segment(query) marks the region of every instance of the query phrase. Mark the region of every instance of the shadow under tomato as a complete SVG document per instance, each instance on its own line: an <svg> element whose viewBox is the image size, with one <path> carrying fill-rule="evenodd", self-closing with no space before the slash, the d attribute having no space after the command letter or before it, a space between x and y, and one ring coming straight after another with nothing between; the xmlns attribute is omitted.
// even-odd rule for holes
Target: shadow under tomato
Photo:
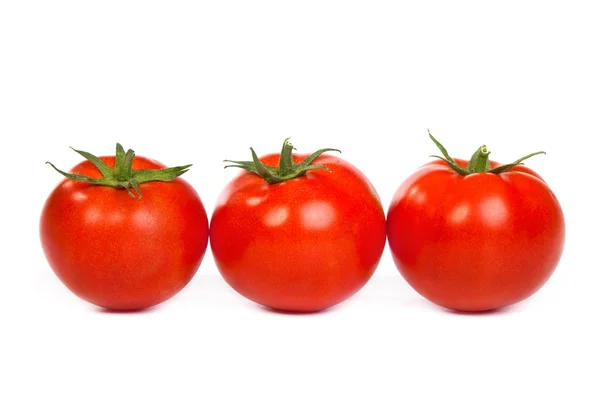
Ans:
<svg viewBox="0 0 600 400"><path fill-rule="evenodd" d="M128 310L110 309L98 307L95 308L95 312L103 314L147 314L152 313L158 310L158 306L151 306L153 307L149 307L141 309Z"/></svg>
<svg viewBox="0 0 600 400"><path fill-rule="evenodd" d="M512 305L496 309L487 310L481 311L469 311L457 310L449 309L437 306L438 310L440 309L444 312L450 314L466 316L478 317L487 316L496 316L515 313L519 308L519 306L515 304L516 305Z"/></svg>
<svg viewBox="0 0 600 400"><path fill-rule="evenodd" d="M274 314L287 315L303 316L316 315L327 314L331 312L334 312L338 305L335 305L321 310L313 311L297 311L278 309L265 306L261 305L256 305L262 312Z"/></svg>

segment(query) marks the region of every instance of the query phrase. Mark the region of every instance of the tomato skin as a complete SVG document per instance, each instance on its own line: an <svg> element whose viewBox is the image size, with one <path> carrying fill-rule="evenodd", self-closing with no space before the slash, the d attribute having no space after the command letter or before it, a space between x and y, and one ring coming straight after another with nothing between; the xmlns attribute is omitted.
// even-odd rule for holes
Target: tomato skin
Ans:
<svg viewBox="0 0 600 400"><path fill-rule="evenodd" d="M308 312L321 310L339 303L350 297L366 284L376 269L385 245L385 216L379 197L366 177L348 162L331 155L321 155L313 163L326 166L332 171L316 170L310 171L302 177L271 185L255 174L245 171L231 181L221 194L212 216L210 242L215 261L220 272L229 285L246 298L270 308L291 311ZM279 161L279 154L271 154L260 158L265 165L276 166ZM299 162L308 156L294 154L294 161Z"/></svg>
<svg viewBox="0 0 600 400"><path fill-rule="evenodd" d="M550 278L560 260L565 240L565 225L562 210L555 195L541 178L529 168L520 165L502 174L483 173L461 176L454 172L443 161L437 160L423 166L405 181L396 192L389 208L387 220L388 240L395 264L408 283L425 298L445 308L466 311L485 311L514 304L532 295ZM467 165L467 160L454 159L463 167ZM492 162L492 168L499 163Z"/></svg>
<svg viewBox="0 0 600 400"><path fill-rule="evenodd" d="M40 221L40 236L43 249L50 266L63 283L77 296L100 307L117 310L132 310L141 309L161 303L179 292L194 276L204 256L208 242L208 220L203 204L194 189L180 177L170 182L149 182L140 184L141 200L131 198L126 190L65 179L51 193L44 206ZM162 169L165 165L137 155L133 161L133 169ZM88 161L84 161L73 168L71 172L92 177L101 177L99 171ZM115 156L99 157L110 167L114 166Z"/></svg>

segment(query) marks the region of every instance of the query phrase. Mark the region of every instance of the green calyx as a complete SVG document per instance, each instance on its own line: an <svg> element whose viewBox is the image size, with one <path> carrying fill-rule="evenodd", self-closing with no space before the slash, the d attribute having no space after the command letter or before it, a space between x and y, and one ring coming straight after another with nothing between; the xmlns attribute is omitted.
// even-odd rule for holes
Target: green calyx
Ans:
<svg viewBox="0 0 600 400"><path fill-rule="evenodd" d="M428 130L429 136L441 152L443 156L432 155L432 156L440 159L447 163L450 168L460 175L464 176L475 173L480 173L484 172L498 174L509 171L509 170L522 163L522 161L539 154L547 154L542 151L529 154L511 163L492 168L489 159L490 152L486 145L480 146L471 158L466 168L459 165L454 159L450 157L447 151L442 144L435 139Z"/></svg>
<svg viewBox="0 0 600 400"><path fill-rule="evenodd" d="M108 167L100 158L87 152L70 148L89 161L100 171L103 176L102 178L92 178L85 175L67 173L55 167L52 163L48 162L55 170L67 178L73 180L85 182L96 185L109 186L118 189L125 189L131 197L141 200L142 196L139 189L140 184L151 181L159 181L168 182L188 171L192 164L176 167L157 170L132 170L132 163L136 153L130 148L126 153L121 145L117 142L116 149L115 168ZM131 187L136 192L137 196L131 191Z"/></svg>
<svg viewBox="0 0 600 400"><path fill-rule="evenodd" d="M252 161L240 161L224 160L224 162L228 162L233 164L226 165L225 168L234 167L243 169L261 176L264 180L270 184L280 183L303 176L310 170L323 169L329 171L328 168L322 165L312 165L311 163L318 157L325 152L330 151L340 152L340 150L329 148L321 149L313 153L301 162L296 164L293 159L292 154L294 148L287 138L284 142L282 148L278 167L264 165L259 159L253 148L250 148L252 155Z"/></svg>

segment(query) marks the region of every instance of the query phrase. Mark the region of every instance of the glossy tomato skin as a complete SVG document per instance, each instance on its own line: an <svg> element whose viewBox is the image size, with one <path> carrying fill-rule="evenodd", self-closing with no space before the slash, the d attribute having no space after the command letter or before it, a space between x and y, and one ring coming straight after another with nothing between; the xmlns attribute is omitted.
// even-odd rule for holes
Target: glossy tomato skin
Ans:
<svg viewBox="0 0 600 400"><path fill-rule="evenodd" d="M397 268L410 285L424 297L445 308L466 311L485 311L514 304L532 295L550 278L560 259L565 242L565 222L559 202L542 178L529 168L520 165L502 174L480 173L462 176L452 171L443 161L437 160L420 168L399 187L388 210L387 224L388 242ZM460 165L466 166L467 161L457 159ZM499 164L492 161L493 168Z"/></svg>
<svg viewBox="0 0 600 400"><path fill-rule="evenodd" d="M40 236L43 249L50 266L63 283L75 294L85 300L101 307L117 310L132 310L141 309L161 303L179 292L194 276L204 256L208 243L208 220L203 204L194 189L183 179L177 178L170 182L148 182L140 185L142 200L132 199L125 190L89 184L71 180L63 180L49 196L43 209L40 222ZM73 168L71 172L101 178L99 171L88 161L84 161ZM133 161L133 169L160 169L166 167L155 161L136 156ZM99 157L110 167L114 167L115 157Z"/></svg>
<svg viewBox="0 0 600 400"><path fill-rule="evenodd" d="M322 155L312 163L327 166L332 172L321 170L309 171L305 176L276 184L269 184L257 175L244 171L231 182L222 193L212 216L210 242L215 261L222 276L235 290L250 300L271 308L290 311L307 312L317 311L337 304L350 297L366 284L376 269L385 245L385 216L380 200L372 185L360 171L344 160L331 155ZM274 166L279 163L279 155L271 154L260 159L264 164ZM300 161L308 155L294 155L295 163Z"/></svg>

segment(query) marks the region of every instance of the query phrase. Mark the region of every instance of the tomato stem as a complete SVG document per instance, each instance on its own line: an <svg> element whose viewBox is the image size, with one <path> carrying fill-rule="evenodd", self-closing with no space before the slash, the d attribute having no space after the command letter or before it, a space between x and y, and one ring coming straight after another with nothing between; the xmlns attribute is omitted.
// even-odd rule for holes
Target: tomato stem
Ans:
<svg viewBox="0 0 600 400"><path fill-rule="evenodd" d="M473 154L467 166L467 172L470 173L485 172L491 170L491 165L489 159L490 152L487 147L488 146L482 145L484 146L479 147L477 151Z"/></svg>
<svg viewBox="0 0 600 400"><path fill-rule="evenodd" d="M279 163L279 170L280 174L284 176L289 174L293 172L294 167L294 163L292 155L294 148L292 144L289 141L290 138L286 138L284 142L281 153Z"/></svg>
<svg viewBox="0 0 600 400"><path fill-rule="evenodd" d="M129 180L132 174L132 166L133 160L135 156L135 152L130 148L121 159L121 163L115 163L114 174L118 181L125 181ZM119 144L116 146L121 148L121 152L123 152L123 147Z"/></svg>
<svg viewBox="0 0 600 400"><path fill-rule="evenodd" d="M46 163L51 165L55 170L67 178L92 184L104 186L109 186L118 189L125 189L131 197L141 200L142 196L140 192L139 185L146 182L153 181L159 181L168 182L188 171L192 164L181 166L157 170L133 170L132 165L135 153L131 148L126 153L121 145L117 143L116 148L115 167L112 168L106 165L101 159L94 155L84 151L72 149L92 163L100 172L104 176L101 178L91 178L85 175L67 173L59 169L49 162ZM137 196L130 190L131 187L136 192Z"/></svg>
<svg viewBox="0 0 600 400"><path fill-rule="evenodd" d="M442 144L434 138L432 134L428 131L429 136L441 152L443 156L432 155L432 157L438 158L447 163L450 168L460 175L464 176L475 173L480 173L484 172L498 174L508 171L516 166L521 164L524 160L539 154L546 154L545 152L541 151L529 154L511 163L492 168L489 158L490 152L486 145L480 146L471 158L466 168L459 165L449 154Z"/></svg>
<svg viewBox="0 0 600 400"><path fill-rule="evenodd" d="M296 164L293 159L293 150L295 150L288 138L284 141L280 155L279 166L275 167L264 165L256 154L253 148L250 148L252 156L252 161L243 161L223 160L230 163L224 168L237 167L258 175L270 184L280 183L303 176L310 170L321 169L330 170L326 167L321 165L311 165L316 158L325 152L330 151L340 152L340 150L329 148L321 149L313 153L301 162Z"/></svg>

